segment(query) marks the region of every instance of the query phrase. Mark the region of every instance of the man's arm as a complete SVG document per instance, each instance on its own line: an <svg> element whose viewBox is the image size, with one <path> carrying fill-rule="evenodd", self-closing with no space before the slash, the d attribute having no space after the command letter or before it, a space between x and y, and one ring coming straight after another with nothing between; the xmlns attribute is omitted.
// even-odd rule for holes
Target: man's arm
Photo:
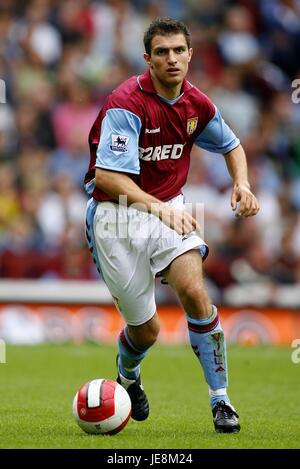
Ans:
<svg viewBox="0 0 300 469"><path fill-rule="evenodd" d="M101 135L97 153L95 183L98 188L111 196L112 198L121 203L120 196L127 196L126 204L129 205L135 204L136 209L151 213L156 216L165 224L175 230L180 234L187 234L194 230L201 230L195 219L186 211L169 207L168 205L140 189L138 186L127 174L139 174L140 168L138 153L138 143L140 131L142 125L139 116L125 109L119 108L111 108L106 113L101 126Z"/></svg>
<svg viewBox="0 0 300 469"><path fill-rule="evenodd" d="M127 196L126 204L129 206L133 204L136 209L150 213L158 217L161 221L174 230L179 234L187 234L195 230L200 232L200 227L195 219L186 211L176 208L172 208L163 202L139 188L132 179L123 173L96 168L95 185L101 190L108 194L117 201L120 201L120 196Z"/></svg>
<svg viewBox="0 0 300 469"><path fill-rule="evenodd" d="M195 140L196 145L209 151L220 153L224 155L229 172L233 179L233 188L231 200L231 205L234 212L237 208L237 203L240 202L239 208L236 214L237 217L243 216L246 217L256 215L259 210L259 205L257 200L251 191L247 173L247 163L245 154L239 140L223 119L218 109L216 108L215 114Z"/></svg>
<svg viewBox="0 0 300 469"><path fill-rule="evenodd" d="M233 180L233 187L231 199L231 204L233 212L237 209L237 205L239 202L239 207L236 216L239 217L241 216L246 217L253 216L257 214L259 210L259 204L255 196L251 191L248 176L246 156L242 146L238 144L238 146L224 155L228 170Z"/></svg>

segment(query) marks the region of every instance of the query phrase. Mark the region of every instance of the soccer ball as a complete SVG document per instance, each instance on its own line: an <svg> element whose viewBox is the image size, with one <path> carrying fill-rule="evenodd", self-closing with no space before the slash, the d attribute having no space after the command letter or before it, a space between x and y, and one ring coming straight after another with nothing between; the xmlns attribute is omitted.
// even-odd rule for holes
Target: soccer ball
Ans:
<svg viewBox="0 0 300 469"><path fill-rule="evenodd" d="M127 392L121 385L114 381L107 379L94 379L82 385L76 394L73 401L73 412L75 419L82 430L91 434L114 434L120 432L126 425L131 415L131 403L130 398Z"/></svg>

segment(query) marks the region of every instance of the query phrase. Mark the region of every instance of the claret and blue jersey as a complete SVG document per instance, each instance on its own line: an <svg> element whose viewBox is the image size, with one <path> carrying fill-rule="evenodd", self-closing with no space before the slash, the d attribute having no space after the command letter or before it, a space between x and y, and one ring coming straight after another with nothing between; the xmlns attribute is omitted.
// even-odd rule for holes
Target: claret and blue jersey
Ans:
<svg viewBox="0 0 300 469"><path fill-rule="evenodd" d="M179 194L186 181L189 168L190 154L193 144L210 151L225 154L238 146L240 142L222 118L218 110L208 97L186 80L184 81L181 96L171 101L158 95L153 85L149 70L142 75L131 77L108 96L90 132L89 139L91 161L85 178L86 190L98 201L112 199L94 185L95 167L125 173L134 180L141 189L163 201L167 201Z"/></svg>

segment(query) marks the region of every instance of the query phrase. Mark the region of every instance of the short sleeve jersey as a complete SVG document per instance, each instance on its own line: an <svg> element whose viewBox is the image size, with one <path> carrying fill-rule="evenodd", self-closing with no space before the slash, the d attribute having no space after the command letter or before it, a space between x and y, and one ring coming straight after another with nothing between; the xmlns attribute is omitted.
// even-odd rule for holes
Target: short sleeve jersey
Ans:
<svg viewBox="0 0 300 469"><path fill-rule="evenodd" d="M110 200L112 198L94 185L95 167L125 173L144 191L163 201L167 201L180 194L188 176L191 148L195 144L210 151L225 154L238 146L240 142L222 118L218 110L208 97L188 81L184 80L181 94L177 99L170 101L158 95L152 83L150 72L146 71L143 75L132 77L123 83L108 96L89 134L90 164L85 179L86 191L99 201Z"/></svg>

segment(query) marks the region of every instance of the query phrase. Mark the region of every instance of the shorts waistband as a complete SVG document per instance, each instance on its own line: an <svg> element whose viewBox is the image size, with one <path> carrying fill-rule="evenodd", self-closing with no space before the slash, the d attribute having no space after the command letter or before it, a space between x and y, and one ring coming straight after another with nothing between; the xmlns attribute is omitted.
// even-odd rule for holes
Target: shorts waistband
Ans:
<svg viewBox="0 0 300 469"><path fill-rule="evenodd" d="M108 210L114 210L118 209L123 210L139 210L134 207L131 206L121 205L117 202L113 201L96 201L101 207L102 208ZM173 198L166 202L165 203L165 204L170 205L183 204L184 202L184 197L181 193L179 195Z"/></svg>

